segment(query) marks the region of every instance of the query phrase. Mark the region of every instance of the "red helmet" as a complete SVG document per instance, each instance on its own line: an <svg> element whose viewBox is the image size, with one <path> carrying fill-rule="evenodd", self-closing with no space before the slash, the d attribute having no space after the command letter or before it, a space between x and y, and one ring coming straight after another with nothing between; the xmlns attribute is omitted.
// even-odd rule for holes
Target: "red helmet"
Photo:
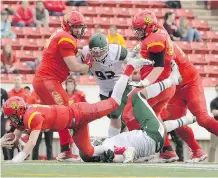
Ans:
<svg viewBox="0 0 218 178"><path fill-rule="evenodd" d="M157 19L155 15L152 11L146 10L138 13L134 16L132 22L134 32L135 30L135 35L139 40L143 40L145 38L151 33L154 31L157 24Z"/></svg>
<svg viewBox="0 0 218 178"><path fill-rule="evenodd" d="M82 38L83 35L85 31L86 26L85 23L85 19L83 15L79 12L75 11L71 11L73 12L67 13L65 14L61 22L61 27L62 25L63 30L69 33L76 38Z"/></svg>
<svg viewBox="0 0 218 178"><path fill-rule="evenodd" d="M23 124L23 116L25 113L27 106L24 100L23 99L23 98L15 96L10 98L4 103L3 107L3 111L5 115L9 116L9 118L11 121L13 126L17 128L18 127L22 126Z"/></svg>

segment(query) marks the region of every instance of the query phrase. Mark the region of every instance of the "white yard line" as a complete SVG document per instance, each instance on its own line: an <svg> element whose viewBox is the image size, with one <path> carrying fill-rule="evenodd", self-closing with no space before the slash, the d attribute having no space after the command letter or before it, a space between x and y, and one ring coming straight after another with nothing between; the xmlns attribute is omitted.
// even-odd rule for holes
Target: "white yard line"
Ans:
<svg viewBox="0 0 218 178"><path fill-rule="evenodd" d="M130 166L139 167L154 167L167 168L171 168L194 169L213 170L218 170L218 164L204 164L200 163L196 164L184 163L175 163L177 164L171 163L160 164L154 163L134 163L128 164L106 163L100 163L102 164L96 163L68 163L54 162L48 163L50 162L43 162L39 161L34 163L28 162L16 164L10 164L4 163L1 165L8 166L24 166L22 165L29 166L69 166L97 166L116 167L126 167Z"/></svg>

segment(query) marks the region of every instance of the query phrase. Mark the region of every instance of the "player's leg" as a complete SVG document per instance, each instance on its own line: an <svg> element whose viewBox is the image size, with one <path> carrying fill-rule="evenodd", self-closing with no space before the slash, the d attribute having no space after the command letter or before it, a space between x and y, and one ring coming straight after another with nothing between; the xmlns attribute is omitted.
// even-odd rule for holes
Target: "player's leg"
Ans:
<svg viewBox="0 0 218 178"><path fill-rule="evenodd" d="M214 119L215 118L209 116L206 106L206 102L204 94L204 90L201 79L199 76L194 82L184 89L184 93L185 99L187 102L187 104L188 108L193 115L196 116L196 117L198 124L206 129L210 132L218 136L218 121Z"/></svg>
<svg viewBox="0 0 218 178"><path fill-rule="evenodd" d="M208 161L210 162L214 162L215 160L216 150L218 146L218 137L216 135L212 134L211 135L210 145L209 156Z"/></svg>
<svg viewBox="0 0 218 178"><path fill-rule="evenodd" d="M63 88L61 84L59 82L52 80L43 80L39 78L35 77L37 78L34 78L33 85L34 89L39 97L43 104L52 105L68 105L68 98L69 98L66 92ZM71 155L71 148L72 138L68 130L66 129L65 129L58 131L60 139L61 151L62 152L68 151L69 152L68 157L72 156Z"/></svg>
<svg viewBox="0 0 218 178"><path fill-rule="evenodd" d="M172 119L174 120L178 118L182 118L182 117L186 116L187 112L187 107L186 103L183 98L184 98L184 94L180 88L177 88L176 94L174 96L169 102L167 106L167 110L169 115L168 119ZM176 133L185 141L192 151L193 153L197 153L199 149L203 156L204 155L205 155L197 141L195 139L194 134L191 128L187 126L184 126L177 129L176 128Z"/></svg>
<svg viewBox="0 0 218 178"><path fill-rule="evenodd" d="M151 137L156 143L156 152L161 151L159 150L163 147L165 135L166 135L166 130L164 125L162 121L158 118L153 110L148 103L143 97L143 95L139 92L138 92L134 94L132 98L132 105L135 118L138 122L140 124L140 128L145 131L146 131L147 135Z"/></svg>

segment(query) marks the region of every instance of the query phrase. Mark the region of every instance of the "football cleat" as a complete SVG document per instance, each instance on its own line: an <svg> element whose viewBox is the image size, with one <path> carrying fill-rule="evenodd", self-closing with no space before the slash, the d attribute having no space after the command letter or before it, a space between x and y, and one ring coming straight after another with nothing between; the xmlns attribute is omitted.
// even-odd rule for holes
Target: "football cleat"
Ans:
<svg viewBox="0 0 218 178"><path fill-rule="evenodd" d="M166 151L160 153L160 157L157 161L157 162L162 163L168 163L177 161L179 158L177 155L175 151L170 151L166 150Z"/></svg>
<svg viewBox="0 0 218 178"><path fill-rule="evenodd" d="M185 162L190 163L195 163L200 162L205 160L208 156L202 149L198 149L194 151L192 151L192 155L190 160L185 161Z"/></svg>
<svg viewBox="0 0 218 178"><path fill-rule="evenodd" d="M57 157L56 156L56 160L63 162L81 162L81 160L79 156L72 154L72 152L70 151L66 151L59 153Z"/></svg>

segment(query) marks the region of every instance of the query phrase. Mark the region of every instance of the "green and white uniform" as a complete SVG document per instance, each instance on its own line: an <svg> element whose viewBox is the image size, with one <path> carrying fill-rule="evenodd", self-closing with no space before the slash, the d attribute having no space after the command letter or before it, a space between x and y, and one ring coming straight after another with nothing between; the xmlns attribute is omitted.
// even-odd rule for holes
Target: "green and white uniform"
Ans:
<svg viewBox="0 0 218 178"><path fill-rule="evenodd" d="M90 69L96 80L96 81L100 88L100 99L103 100L109 98L111 95L115 84L118 80L123 72L123 64L126 59L128 53L127 49L121 46L122 45L113 44L109 44L109 50L107 55L103 60L99 62L95 60L93 61L92 66ZM107 117L111 118L118 118L121 114L126 103L122 103L118 109L113 112ZM78 57L78 62L83 62L89 53L89 46L84 46L82 50L82 55ZM127 87L123 96L127 96L127 95L132 89L131 85Z"/></svg>

